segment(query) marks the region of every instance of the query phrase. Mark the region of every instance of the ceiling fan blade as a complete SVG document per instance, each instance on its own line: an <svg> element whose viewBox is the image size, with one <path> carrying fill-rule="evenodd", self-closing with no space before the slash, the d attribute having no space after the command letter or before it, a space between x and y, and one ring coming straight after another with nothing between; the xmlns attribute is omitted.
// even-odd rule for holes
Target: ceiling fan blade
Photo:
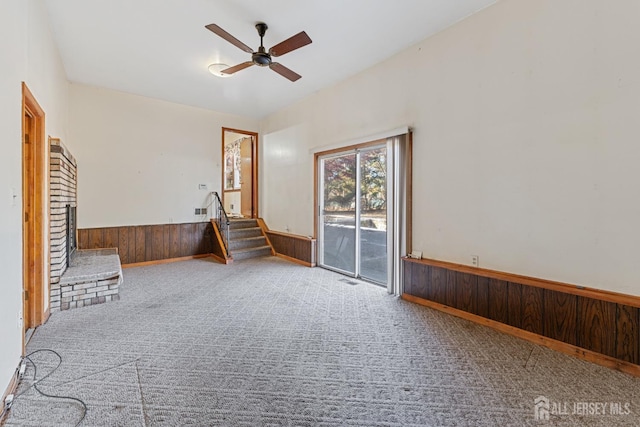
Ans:
<svg viewBox="0 0 640 427"><path fill-rule="evenodd" d="M305 31L303 31L272 47L269 52L273 57L281 56L294 50L302 47L312 43L312 41Z"/></svg>
<svg viewBox="0 0 640 427"><path fill-rule="evenodd" d="M274 71L293 82L294 82L303 77L288 68L278 63L271 63L270 68Z"/></svg>
<svg viewBox="0 0 640 427"><path fill-rule="evenodd" d="M226 74L233 74L244 69L254 65L253 62L249 61L250 62L245 62L240 64L220 71L221 73Z"/></svg>
<svg viewBox="0 0 640 427"><path fill-rule="evenodd" d="M235 46L248 53L253 53L253 49L242 42L215 24L209 24L204 27L209 30Z"/></svg>

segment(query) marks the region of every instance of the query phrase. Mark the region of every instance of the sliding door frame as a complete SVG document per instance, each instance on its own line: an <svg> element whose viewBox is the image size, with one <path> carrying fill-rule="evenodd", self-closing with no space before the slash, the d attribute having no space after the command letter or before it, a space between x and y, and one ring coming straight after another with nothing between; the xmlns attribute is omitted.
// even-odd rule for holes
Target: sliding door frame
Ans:
<svg viewBox="0 0 640 427"><path fill-rule="evenodd" d="M353 145L316 153L314 157L314 204L316 212L314 214L314 237L319 244L317 252L319 266L353 277L359 278L374 283L386 286L392 292L390 287L393 282L392 268L393 260L392 244L393 234L388 226L393 223L393 205L388 202L394 187L389 183L394 179L391 174L390 161L393 157L393 150L388 138L384 138L360 144ZM319 168L320 161L354 153L356 162L355 191L356 208L355 213L355 252L354 256L355 264L353 273L331 266L324 264L323 254L324 246L324 234L321 228L320 219L324 202L324 195L321 190L324 185L324 171ZM360 270L361 254L361 211L360 207L361 193L361 153L377 148L384 148L387 156L386 184L387 208L386 206L387 236L387 278L386 283L381 283L371 278L363 277Z"/></svg>
<svg viewBox="0 0 640 427"><path fill-rule="evenodd" d="M387 289L390 294L400 295L403 291L401 262L401 258L412 251L412 221L413 215L412 208L413 136L412 128L402 128L375 137L369 142L348 145L314 153L314 238L319 242L320 231L321 201L320 187L321 183L319 165L321 157L327 157L332 154L336 154L360 150L377 146L387 145L387 226L388 278ZM320 258L320 246L317 251Z"/></svg>

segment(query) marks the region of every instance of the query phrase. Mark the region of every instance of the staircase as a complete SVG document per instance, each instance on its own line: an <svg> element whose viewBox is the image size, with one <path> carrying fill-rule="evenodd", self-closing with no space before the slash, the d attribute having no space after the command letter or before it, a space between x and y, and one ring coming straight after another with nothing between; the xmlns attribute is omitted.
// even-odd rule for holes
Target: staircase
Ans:
<svg viewBox="0 0 640 427"><path fill-rule="evenodd" d="M245 259L272 255L272 250L256 219L230 219L229 232L229 252L234 261Z"/></svg>

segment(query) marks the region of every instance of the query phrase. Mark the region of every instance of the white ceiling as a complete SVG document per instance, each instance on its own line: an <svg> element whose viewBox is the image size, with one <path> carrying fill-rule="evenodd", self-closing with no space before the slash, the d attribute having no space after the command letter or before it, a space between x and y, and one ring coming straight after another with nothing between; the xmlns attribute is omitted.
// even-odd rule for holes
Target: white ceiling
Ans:
<svg viewBox="0 0 640 427"><path fill-rule="evenodd" d="M70 81L88 84L223 112L261 118L321 89L343 80L391 56L495 2L496 0L262 0L46 0L54 36ZM269 25L264 44L268 48L303 30L312 38L312 44L278 58L279 62L302 75L302 79L293 83L267 68L252 67L227 78L214 77L207 70L208 64L222 62L231 66L250 60L250 56L204 28L206 24L215 23L255 50L259 44L259 37L254 26L259 20Z"/></svg>

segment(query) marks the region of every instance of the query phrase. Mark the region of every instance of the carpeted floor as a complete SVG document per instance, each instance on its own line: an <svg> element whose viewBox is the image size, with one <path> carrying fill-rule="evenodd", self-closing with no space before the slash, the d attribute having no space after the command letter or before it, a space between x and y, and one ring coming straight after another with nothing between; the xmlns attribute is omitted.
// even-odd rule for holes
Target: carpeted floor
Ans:
<svg viewBox="0 0 640 427"><path fill-rule="evenodd" d="M558 403L565 404L566 415L552 414L547 425L640 425L640 379L594 365L450 316L391 297L383 288L353 280L319 268L306 268L272 257L244 261L225 266L206 259L126 270L120 301L52 314L47 324L36 330L27 351L49 348L61 353L64 362L54 374L39 385L43 392L79 397L89 405L84 426L341 426L469 426L546 425L534 418L534 399L541 395L549 399L551 413ZM32 389L15 401L6 426L73 426L82 414L79 403L41 397ZM581 402L606 404L606 415L572 415L573 408L583 409ZM34 354L40 378L57 362L51 354ZM610 415L611 402L628 404L631 414ZM24 390L34 370L30 368L20 389Z"/></svg>

